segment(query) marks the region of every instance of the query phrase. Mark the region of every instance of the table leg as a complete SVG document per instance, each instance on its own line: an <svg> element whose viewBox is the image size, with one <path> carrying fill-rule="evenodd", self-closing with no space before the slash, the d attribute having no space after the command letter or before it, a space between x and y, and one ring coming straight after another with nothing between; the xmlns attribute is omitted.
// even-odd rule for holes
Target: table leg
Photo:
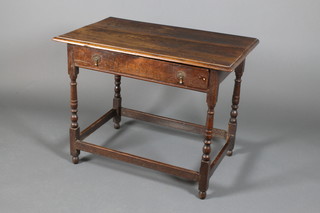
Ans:
<svg viewBox="0 0 320 213"><path fill-rule="evenodd" d="M209 84L209 90L207 94L207 104L208 108L206 122L205 138L204 140L203 153L200 167L199 192L199 198L203 200L206 196L206 192L208 188L209 184L210 173L210 164L211 142L213 133L214 113L214 109L216 104L218 92L219 83L218 74L217 72L212 70L210 74Z"/></svg>
<svg viewBox="0 0 320 213"><path fill-rule="evenodd" d="M238 107L240 99L240 98L241 78L243 74L245 63L245 61L243 61L235 70L236 79L235 79L233 95L232 99L232 103L231 107L232 109L230 113L230 118L228 126L228 140L230 144L227 154L228 156L232 156L235 143L237 125Z"/></svg>
<svg viewBox="0 0 320 213"><path fill-rule="evenodd" d="M71 116L70 137L70 153L72 157L72 161L75 165L79 162L79 158L80 150L75 149L75 143L80 137L80 131L78 123L78 114L77 116L78 108L77 87L77 76L79 72L79 68L74 66L73 59L73 54L72 47L68 47L68 72L71 80L70 85L70 98Z"/></svg>
<svg viewBox="0 0 320 213"><path fill-rule="evenodd" d="M121 76L119 75L115 75L115 82L114 93L115 91L113 102L113 109L117 110L116 111L116 114L113 119L114 123L114 127L115 129L119 129L120 128L121 114L121 104L122 100L121 95L121 86L120 88L121 80Z"/></svg>

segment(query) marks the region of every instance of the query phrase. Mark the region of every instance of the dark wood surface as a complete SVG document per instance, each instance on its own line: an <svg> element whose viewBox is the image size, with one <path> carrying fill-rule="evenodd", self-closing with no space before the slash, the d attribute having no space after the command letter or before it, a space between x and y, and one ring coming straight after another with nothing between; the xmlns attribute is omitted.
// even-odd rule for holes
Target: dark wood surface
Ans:
<svg viewBox="0 0 320 213"><path fill-rule="evenodd" d="M210 74L209 86L209 90L207 93L207 99L206 97L207 106L206 127L204 140L203 153L200 166L200 171L199 188L198 186L199 192L199 198L204 199L206 196L206 192L208 188L209 184L210 174L210 163L211 157L210 159L211 149L211 142L214 135L213 136L214 118L214 108L215 108L218 96L219 86L219 71L214 71L212 70Z"/></svg>
<svg viewBox="0 0 320 213"><path fill-rule="evenodd" d="M121 106L122 102L121 91L121 85L120 87L121 81L121 76L119 75L115 75L114 79L115 81L114 93L113 104L113 108L116 112L116 114L113 119L114 123L114 127L115 129L119 129L120 128L121 116Z"/></svg>
<svg viewBox="0 0 320 213"><path fill-rule="evenodd" d="M234 81L234 88L233 92L231 109L229 122L228 127L228 136L227 141L230 142L230 146L227 155L230 156L233 154L233 150L235 142L237 126L237 120L240 97L241 80L244 70L245 65L245 61L244 61L236 68L235 73L236 77Z"/></svg>
<svg viewBox="0 0 320 213"><path fill-rule="evenodd" d="M182 130L187 132L205 135L206 126L202 125L174 119L166 117L139 111L126 108L122 108L121 111L121 115L127 117L139 120L156 124L175 129ZM226 139L227 133L226 131L221 129L213 128L212 130L214 137L218 137L221 138Z"/></svg>
<svg viewBox="0 0 320 213"><path fill-rule="evenodd" d="M208 76L209 74L208 69L168 62L131 55L104 50L95 49L87 47L83 47L74 45L69 45L73 47L74 55L74 59L75 65L83 68L116 74L120 74L124 76L168 85L177 87L186 88L198 91L206 91L208 86ZM182 74L182 78L180 82L179 75Z"/></svg>
<svg viewBox="0 0 320 213"><path fill-rule="evenodd" d="M199 177L199 173L195 171L180 167L164 163L150 159L123 152L108 148L96 145L83 141L77 141L75 145L77 149L96 154L108 157L114 159L137 165L148 168L163 172L180 177L186 179L194 181L198 181Z"/></svg>
<svg viewBox="0 0 320 213"><path fill-rule="evenodd" d="M110 17L103 20L68 33L54 38L54 40L82 46L87 46L95 48L120 52L157 59L208 68L216 69L224 71L233 71L243 60L250 51L258 44L258 40L254 38L245 37L212 32L155 24L140 22Z"/></svg>
<svg viewBox="0 0 320 213"><path fill-rule="evenodd" d="M80 139L80 129L78 123L78 105L77 84L77 77L79 73L79 67L76 67L74 61L73 53L73 48L71 48L68 44L68 50L67 48L68 56L68 73L71 81L70 84L70 104L71 118L70 116L71 123L69 131L70 133L70 155L71 153L73 163L77 164L79 162L79 158L80 150L76 149L75 146L76 141Z"/></svg>

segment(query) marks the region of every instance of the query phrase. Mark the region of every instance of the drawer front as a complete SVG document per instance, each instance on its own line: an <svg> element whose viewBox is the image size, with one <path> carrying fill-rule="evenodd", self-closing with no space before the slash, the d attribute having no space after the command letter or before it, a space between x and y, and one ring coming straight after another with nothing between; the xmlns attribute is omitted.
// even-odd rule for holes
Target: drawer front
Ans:
<svg viewBox="0 0 320 213"><path fill-rule="evenodd" d="M207 69L173 63L159 60L152 59L121 53L78 46L73 46L74 54L74 59L75 65L81 67L101 71L103 72L118 73L125 76L156 82L173 86L193 89L203 91L208 88L208 81L209 73Z"/></svg>

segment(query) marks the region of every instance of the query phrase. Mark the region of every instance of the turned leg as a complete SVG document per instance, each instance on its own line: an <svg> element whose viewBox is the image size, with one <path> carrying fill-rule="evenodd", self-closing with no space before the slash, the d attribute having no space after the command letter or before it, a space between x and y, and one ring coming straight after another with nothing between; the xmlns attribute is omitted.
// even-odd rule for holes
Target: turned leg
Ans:
<svg viewBox="0 0 320 213"><path fill-rule="evenodd" d="M232 99L232 103L231 107L232 109L230 113L230 118L228 126L228 139L227 139L230 144L227 153L228 156L232 156L235 143L235 141L237 126L238 107L240 99L240 95L241 79L244 69L245 61L243 61L235 70L236 79L235 79L233 95Z"/></svg>
<svg viewBox="0 0 320 213"><path fill-rule="evenodd" d="M210 80L209 91L207 94L207 102L208 108L206 120L206 126L204 144L203 149L203 153L201 161L200 169L199 190L199 198L203 200L206 196L206 192L208 188L210 175L209 176L210 168L210 164L211 142L213 133L214 113L214 108L216 104L219 84L217 72L212 70L210 74Z"/></svg>
<svg viewBox="0 0 320 213"><path fill-rule="evenodd" d="M79 72L79 68L74 66L73 59L73 53L72 46L68 46L68 72L71 80L70 85L70 98L71 116L70 137L70 153L72 157L72 161L75 165L79 162L79 158L80 150L75 149L75 144L78 139L79 141L79 135L80 131L78 123L78 114L77 116L78 108L77 87L77 76Z"/></svg>
<svg viewBox="0 0 320 213"><path fill-rule="evenodd" d="M120 88L121 80L121 76L119 75L115 75L115 82L114 93L115 91L113 102L113 109L117 110L116 111L116 114L113 119L114 123L114 127L115 129L119 129L120 128L121 114L121 100L122 102L121 93L121 86Z"/></svg>

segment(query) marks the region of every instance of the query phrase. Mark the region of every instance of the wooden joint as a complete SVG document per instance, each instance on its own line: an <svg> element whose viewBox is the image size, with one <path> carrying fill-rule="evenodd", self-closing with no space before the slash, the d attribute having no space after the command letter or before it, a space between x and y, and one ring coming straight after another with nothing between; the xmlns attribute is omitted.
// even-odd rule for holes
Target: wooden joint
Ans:
<svg viewBox="0 0 320 213"><path fill-rule="evenodd" d="M222 160L226 154L228 150L230 145L229 140L227 140L227 142L225 144L221 149L215 158L210 164L210 176L212 175Z"/></svg>
<svg viewBox="0 0 320 213"><path fill-rule="evenodd" d="M121 102L122 102L121 98L114 98L113 101L113 107L114 109L122 107L121 106Z"/></svg>
<svg viewBox="0 0 320 213"><path fill-rule="evenodd" d="M80 140L83 140L99 128L104 124L107 122L116 115L116 111L113 109L110 110L94 122L80 133Z"/></svg>
<svg viewBox="0 0 320 213"><path fill-rule="evenodd" d="M205 132L206 135L211 136L213 133L213 129L206 129Z"/></svg>

